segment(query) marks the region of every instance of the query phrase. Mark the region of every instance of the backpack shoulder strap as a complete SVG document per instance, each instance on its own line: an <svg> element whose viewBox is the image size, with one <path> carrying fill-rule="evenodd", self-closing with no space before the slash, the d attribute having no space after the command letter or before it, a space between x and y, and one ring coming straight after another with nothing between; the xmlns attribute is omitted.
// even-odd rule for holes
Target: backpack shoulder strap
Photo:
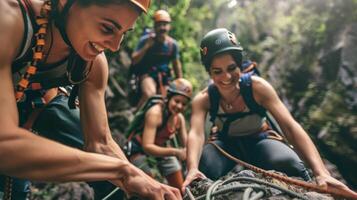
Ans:
<svg viewBox="0 0 357 200"><path fill-rule="evenodd" d="M219 92L217 88L214 84L210 84L208 87L208 92L210 104L209 115L210 113L210 118L209 120L214 124L215 119L216 119L219 107L219 102L220 96Z"/></svg>
<svg viewBox="0 0 357 200"><path fill-rule="evenodd" d="M148 110L153 106L159 103L164 103L164 99L162 95L155 95L151 97L145 102L145 103L143 107L138 110L134 116L133 120L131 122L125 132L125 136L126 135L128 139L131 139L133 135L140 131L139 130L143 128L143 120L145 120L145 115Z"/></svg>
<svg viewBox="0 0 357 200"><path fill-rule="evenodd" d="M239 82L240 90L240 91L245 102L249 109L254 112L260 114L258 115L265 116L266 114L266 109L259 105L255 100L253 95L252 84L252 80L251 78L252 74L250 73L244 73L240 78Z"/></svg>

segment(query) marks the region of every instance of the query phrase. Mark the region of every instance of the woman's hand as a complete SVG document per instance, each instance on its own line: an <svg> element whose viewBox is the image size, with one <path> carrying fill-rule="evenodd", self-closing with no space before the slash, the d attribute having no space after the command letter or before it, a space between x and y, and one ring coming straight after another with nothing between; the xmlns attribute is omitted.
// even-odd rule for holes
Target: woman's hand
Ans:
<svg viewBox="0 0 357 200"><path fill-rule="evenodd" d="M317 185L323 188L333 187L333 188L345 190L351 190L348 187L341 182L329 175L318 175L320 176L316 176L316 179Z"/></svg>
<svg viewBox="0 0 357 200"><path fill-rule="evenodd" d="M103 154L106 155L113 157L115 157L123 160L127 160L127 159L122 150L116 142L111 138L105 143L105 144L97 142L95 144L94 142L86 145L84 149L85 151Z"/></svg>
<svg viewBox="0 0 357 200"><path fill-rule="evenodd" d="M190 169L183 184L181 189L182 193L185 193L185 189L193 180L198 179L204 179L207 177L204 174L197 169Z"/></svg>
<svg viewBox="0 0 357 200"><path fill-rule="evenodd" d="M178 159L182 161L186 160L187 153L186 148L178 148L177 150L176 148L176 152L175 155Z"/></svg>
<svg viewBox="0 0 357 200"><path fill-rule="evenodd" d="M139 169L135 167L130 167L127 174L122 180L124 188L123 189L127 194L129 196L137 196L143 199L158 200L178 200L182 199L181 195L178 189L160 183L156 181Z"/></svg>
<svg viewBox="0 0 357 200"><path fill-rule="evenodd" d="M317 185L321 187L330 191L335 191L341 194L342 193L345 197L353 199L357 199L357 193L348 188L346 185L329 175L328 174L326 175L322 175L316 176L316 179Z"/></svg>

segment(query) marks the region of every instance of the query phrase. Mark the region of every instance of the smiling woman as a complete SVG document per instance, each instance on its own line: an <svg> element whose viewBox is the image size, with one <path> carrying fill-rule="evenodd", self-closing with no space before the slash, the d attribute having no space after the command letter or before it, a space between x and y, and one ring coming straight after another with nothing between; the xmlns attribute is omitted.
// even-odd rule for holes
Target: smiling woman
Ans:
<svg viewBox="0 0 357 200"><path fill-rule="evenodd" d="M161 96L159 103L151 103L159 96L156 96L148 100L142 110L139 110L133 121L135 122L130 126L139 125L131 130L128 139L127 148L130 161L150 175L154 175L154 171L147 160L149 156L154 156L161 173L167 180L169 185L179 188L182 186L183 180L183 176L179 159L183 162L186 158L186 148L187 134L184 115L182 114L187 107L192 95L192 85L188 80L181 78L172 81L167 89L168 94L166 98ZM176 134L180 136L181 147L173 145L171 143ZM151 104L153 107L146 107Z"/></svg>
<svg viewBox="0 0 357 200"><path fill-rule="evenodd" d="M108 77L108 66L103 50L108 49L114 51L118 50L124 34L131 29L141 12L146 12L151 0L100 0L96 1L84 0L54 0L50 1L36 0L2 0L0 4L0 25L4 31L0 32L0 43L8 48L0 48L0 113L7 113L0 116L0 174L33 180L50 181L85 181L108 180L120 187L130 195L134 193L146 199L162 199L164 195L169 195L173 199L179 199L180 195L177 190L159 183L149 177L128 162L123 153L111 136L107 120L107 114L105 109L104 94ZM0 188L7 186L6 198L25 199L28 191L28 183L21 180L7 178L7 184L3 184L4 177L0 177ZM68 99L75 100L78 93L80 104L80 109L69 109L67 105ZM60 86L66 86L76 84L69 98ZM43 137L33 134L29 130L34 131ZM16 99L14 92L14 85L16 85ZM78 150L84 148L87 152Z"/></svg>
<svg viewBox="0 0 357 200"><path fill-rule="evenodd" d="M225 175L234 167L236 163L222 154L215 146L219 146L230 154L261 168L268 170L277 170L285 173L290 176L299 176L307 181L311 179L302 159L310 166L319 185L333 187L351 192L345 185L331 176L324 165L318 151L306 132L295 120L279 98L273 87L262 78L248 73L243 75L242 55L244 50L233 33L222 27L208 32L201 41L201 61L213 81L213 85L201 91L194 99L192 104L191 127L188 138L188 147L187 159L188 173L182 188L182 192L195 178L206 178L217 179ZM266 111L269 111L276 120L289 141L295 148L290 148L274 131L267 122ZM212 122L211 141L206 144L204 130L206 115L213 110L217 106L216 118ZM213 95L212 88L214 88L217 95Z"/></svg>

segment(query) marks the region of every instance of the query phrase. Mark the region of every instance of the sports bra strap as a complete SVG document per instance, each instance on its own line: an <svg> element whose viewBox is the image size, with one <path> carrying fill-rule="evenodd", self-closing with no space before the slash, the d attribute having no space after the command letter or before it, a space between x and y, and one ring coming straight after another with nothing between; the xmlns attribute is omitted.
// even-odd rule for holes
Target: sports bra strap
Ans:
<svg viewBox="0 0 357 200"><path fill-rule="evenodd" d="M22 59L26 59L26 56L30 54L28 53L31 51L31 47L33 43L34 28L36 31L38 28L38 26L35 20L35 13L33 9L32 10L32 5L30 1L28 0L18 0L19 5L22 13L24 25L24 35L23 40L21 46L21 50L17 56L14 63L19 62L19 64ZM16 64L14 65L16 69L13 69L14 73L15 72L19 70Z"/></svg>

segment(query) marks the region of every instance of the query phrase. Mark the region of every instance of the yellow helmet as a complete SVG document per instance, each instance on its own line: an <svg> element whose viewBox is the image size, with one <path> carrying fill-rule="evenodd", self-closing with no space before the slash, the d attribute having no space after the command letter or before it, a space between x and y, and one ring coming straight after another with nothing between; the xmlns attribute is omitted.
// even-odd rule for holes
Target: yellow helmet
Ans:
<svg viewBox="0 0 357 200"><path fill-rule="evenodd" d="M155 12L153 16L154 22L171 22L171 18L168 12L164 10L159 10Z"/></svg>

